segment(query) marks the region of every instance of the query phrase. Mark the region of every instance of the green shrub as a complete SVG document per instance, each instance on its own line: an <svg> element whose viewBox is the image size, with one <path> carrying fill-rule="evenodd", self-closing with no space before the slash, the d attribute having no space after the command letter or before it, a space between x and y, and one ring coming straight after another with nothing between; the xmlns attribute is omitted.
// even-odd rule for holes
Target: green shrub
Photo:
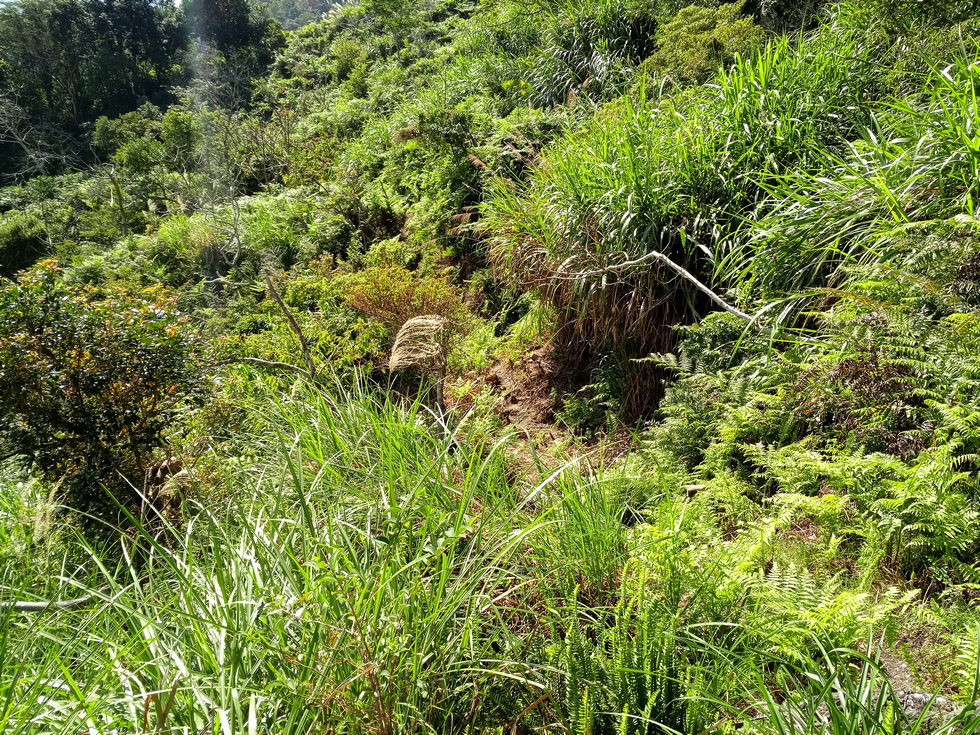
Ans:
<svg viewBox="0 0 980 735"><path fill-rule="evenodd" d="M178 408L198 386L193 333L174 308L173 300L158 288L134 296L119 292L106 294L67 286L59 281L59 271L48 261L0 289L0 437L9 450L26 457L49 483L59 483L68 505L88 513L109 517L114 508L109 496L134 509L154 452L158 450Z"/></svg>
<svg viewBox="0 0 980 735"><path fill-rule="evenodd" d="M310 343L313 360L319 365L327 366L338 375L345 375L354 366L384 358L387 336L384 326L367 318L347 305L342 285L343 277L331 279L330 273L298 267L288 273L280 286L284 300L292 311ZM278 307L268 297L258 303L250 302L243 293L239 298L233 313L247 313L235 321L238 337L222 334L217 340L223 353L252 356L269 360L301 364L303 359L296 336Z"/></svg>
<svg viewBox="0 0 980 735"><path fill-rule="evenodd" d="M812 27L819 21L819 15L823 7L829 4L828 0L758 0L757 15L763 27L770 30L790 32L796 29Z"/></svg>
<svg viewBox="0 0 980 735"><path fill-rule="evenodd" d="M29 267L49 253L48 232L44 222L33 213L14 210L0 214L0 277L9 277L18 271Z"/></svg>
<svg viewBox="0 0 980 735"><path fill-rule="evenodd" d="M737 55L749 55L764 43L764 32L751 18L741 16L741 3L732 3L713 8L704 8L694 5L684 8L671 20L658 30L658 50L640 66L638 73L654 77L669 77L678 84L685 85L702 83L712 77L720 67L729 65Z"/></svg>
<svg viewBox="0 0 980 735"><path fill-rule="evenodd" d="M421 276L397 265L371 267L346 278L346 300L349 305L384 324L394 335L407 320L417 316L432 314L445 317L450 328L457 330L465 328L469 313L463 302L461 290L452 285L444 278L437 276Z"/></svg>
<svg viewBox="0 0 980 735"><path fill-rule="evenodd" d="M884 22L891 30L899 32L916 32L924 26L950 26L977 16L977 4L972 0L876 0L870 4L880 23Z"/></svg>

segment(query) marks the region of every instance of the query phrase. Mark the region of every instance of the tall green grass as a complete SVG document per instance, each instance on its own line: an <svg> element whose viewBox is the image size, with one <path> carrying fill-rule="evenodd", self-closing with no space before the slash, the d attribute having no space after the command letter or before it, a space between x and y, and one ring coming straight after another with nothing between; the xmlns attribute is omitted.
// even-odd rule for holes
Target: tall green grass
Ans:
<svg viewBox="0 0 980 735"><path fill-rule="evenodd" d="M183 528L140 524L115 552L89 552L96 573L84 580L63 580L96 594L97 603L88 609L31 616L8 613L3 623L2 716L3 732L215 732L309 732L316 727L383 732L463 731L474 714L480 682L502 665L489 647L495 624L493 599L512 583L511 556L540 525L513 495L497 448L455 448L428 430L428 417L418 404L403 407L359 393L344 401L311 391L288 401L278 401L258 420L294 430L270 441L269 453L252 466L253 484L231 489L217 505L197 508Z"/></svg>
<svg viewBox="0 0 980 735"><path fill-rule="evenodd" d="M755 57L740 59L712 83L655 100L624 98L603 110L581 130L551 148L525 188L499 181L487 200L484 224L490 235L490 254L499 269L534 287L563 311L570 338L598 348L632 346L632 350L662 351L670 347L671 334L661 328L705 311L704 297L683 274L682 269L710 284L728 246L726 237L765 195L765 185L795 166L805 170L826 151L852 138L872 120L869 103L881 97L881 70L874 62L884 40L852 19L851 6L846 6L812 38L774 40Z"/></svg>
<svg viewBox="0 0 980 735"><path fill-rule="evenodd" d="M980 165L978 93L980 74L972 48L962 44L942 58L928 59L932 66L920 93L883 103L857 137L842 148L819 152L810 168L796 168L759 183L769 193L756 215L733 240L741 240L720 266L725 280L750 286L765 297L824 283L844 263L892 259L901 241L918 237L948 223L973 220L977 215Z"/></svg>
<svg viewBox="0 0 980 735"><path fill-rule="evenodd" d="M20 733L501 733L539 728L598 733L671 733L730 732L738 724L780 734L780 714L796 704L766 699L754 677L793 676L801 687L825 670L820 660L808 665L804 645L787 664L774 642L788 641L787 628L813 626L806 609L795 615L786 597L778 625L765 623L772 601L767 578L752 574L754 535L712 553L700 538L714 516L709 506L691 508L665 483L662 508L634 532L621 525L627 510L615 476L596 478L569 465L538 482L523 477L507 462L503 443L482 444L457 426L445 428L418 402L392 400L363 386L259 388L246 406L255 436L252 455L211 457L237 466L223 475L225 486L198 487L179 526L162 519L138 523L112 548L98 548L64 536L66 554L83 560L38 594L92 593L89 607L28 615L6 610L0 623L0 731ZM847 694L858 668L834 672L834 692ZM23 577L6 576L4 599L27 595ZM821 619L820 629L844 639L853 634Z"/></svg>

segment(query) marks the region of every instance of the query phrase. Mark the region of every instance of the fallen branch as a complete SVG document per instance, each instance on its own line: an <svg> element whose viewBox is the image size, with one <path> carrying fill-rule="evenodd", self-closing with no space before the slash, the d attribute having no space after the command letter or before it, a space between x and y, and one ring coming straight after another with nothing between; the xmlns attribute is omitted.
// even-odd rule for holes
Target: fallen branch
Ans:
<svg viewBox="0 0 980 735"><path fill-rule="evenodd" d="M286 370L300 375L312 381L316 381L316 377L308 371L298 366L283 362L266 360L252 357L235 357L217 361L211 364L218 366L240 363L250 364L273 369Z"/></svg>
<svg viewBox="0 0 980 735"><path fill-rule="evenodd" d="M30 602L26 601L0 602L0 611L4 611L12 609L15 612L42 612L53 609L62 610L82 606L88 604L96 599L94 595L90 594L83 597L61 601L46 601Z"/></svg>
<svg viewBox="0 0 980 735"><path fill-rule="evenodd" d="M724 301L721 297L710 289L687 270L658 251L652 251L640 257L606 268L585 272L577 272L569 273L566 278L573 280L619 272L652 261L659 261L665 265L706 295L709 299L723 310L746 321L751 326L764 333L771 333L771 329L758 323L759 314L754 316L740 310ZM557 270L561 274L568 261Z"/></svg>

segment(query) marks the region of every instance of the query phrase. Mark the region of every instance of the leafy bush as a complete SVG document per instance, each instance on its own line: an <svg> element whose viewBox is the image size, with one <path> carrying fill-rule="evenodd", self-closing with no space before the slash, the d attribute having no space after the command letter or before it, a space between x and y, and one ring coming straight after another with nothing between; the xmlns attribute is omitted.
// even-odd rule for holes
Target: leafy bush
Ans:
<svg viewBox="0 0 980 735"><path fill-rule="evenodd" d="M747 55L761 47L764 40L764 33L751 17L741 17L741 4L732 3L713 8L704 8L693 5L683 9L670 21L658 30L658 50L640 66L638 73L657 77L667 76L681 85L696 84L706 81L721 67L730 64L737 55Z"/></svg>
<svg viewBox="0 0 980 735"><path fill-rule="evenodd" d="M48 252L47 228L38 216L17 210L0 214L0 277L9 277L18 271L31 266Z"/></svg>
<svg viewBox="0 0 980 735"><path fill-rule="evenodd" d="M826 0L759 0L758 4L757 15L763 27L770 30L787 31L802 27L811 27L816 24L819 19L819 14L823 7L829 4Z"/></svg>
<svg viewBox="0 0 980 735"><path fill-rule="evenodd" d="M103 294L67 286L59 280L59 271L46 261L14 282L0 288L0 405L3 417L0 434L7 449L27 458L49 482L59 484L68 503L78 510L107 517L114 508L107 494L133 508L154 452L162 446L164 434L183 401L198 387L194 335L174 307L173 299L159 288L131 296L124 293Z"/></svg>
<svg viewBox="0 0 980 735"><path fill-rule="evenodd" d="M431 314L445 317L450 328L457 330L464 328L469 313L463 303L461 291L440 276L423 276L396 265L371 267L349 277L347 281L346 298L348 304L383 323L394 334L407 320L416 316Z"/></svg>

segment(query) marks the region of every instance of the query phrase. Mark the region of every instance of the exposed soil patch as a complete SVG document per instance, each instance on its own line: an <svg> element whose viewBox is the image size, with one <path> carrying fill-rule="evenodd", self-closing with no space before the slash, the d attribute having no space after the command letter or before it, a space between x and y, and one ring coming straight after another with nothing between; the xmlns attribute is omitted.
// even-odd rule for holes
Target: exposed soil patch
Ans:
<svg viewBox="0 0 980 735"><path fill-rule="evenodd" d="M530 477L537 477L538 463L554 468L574 458L584 458L586 463L579 468L585 471L610 465L622 458L633 443L633 435L624 430L611 435L597 433L593 439L585 439L570 432L557 417L565 396L581 387L588 375L587 371L556 355L554 345L548 343L530 350L520 357L499 359L476 376L481 386L489 387L496 399L493 409L500 419L516 429L520 439L511 451L516 467L528 472Z"/></svg>
<svg viewBox="0 0 980 735"><path fill-rule="evenodd" d="M884 671L896 692L913 692L921 690L924 683L917 678L912 666L899 654L888 649L883 649L880 654L880 662Z"/></svg>
<svg viewBox="0 0 980 735"><path fill-rule="evenodd" d="M554 358L550 347L546 345L531 351L521 358L500 360L488 369L487 384L493 387L500 397L494 409L503 420L521 430L530 438L538 438L552 441L568 437L568 433L555 425L556 413L561 404L559 384L566 381L561 380L558 362Z"/></svg>

